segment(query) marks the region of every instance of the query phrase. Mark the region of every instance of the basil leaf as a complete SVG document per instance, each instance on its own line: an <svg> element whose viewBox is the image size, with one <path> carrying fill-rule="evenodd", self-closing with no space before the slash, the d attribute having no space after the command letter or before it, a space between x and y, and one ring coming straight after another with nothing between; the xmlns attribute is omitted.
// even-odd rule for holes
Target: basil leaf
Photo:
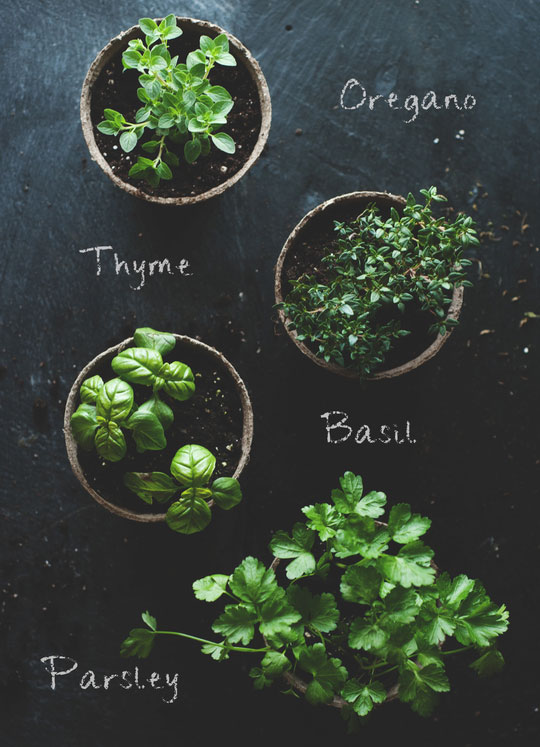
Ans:
<svg viewBox="0 0 540 747"><path fill-rule="evenodd" d="M96 403L97 416L107 421L111 421L122 422L128 417L133 407L134 399L134 395L131 386L120 378L115 378L105 383L99 392Z"/></svg>
<svg viewBox="0 0 540 747"><path fill-rule="evenodd" d="M187 445L178 450L171 463L171 473L182 485L191 486L202 486L208 483L215 468L216 459L208 450L203 447L196 445Z"/></svg>
<svg viewBox="0 0 540 747"><path fill-rule="evenodd" d="M120 428L117 423L111 421L100 425L95 434L95 444L98 454L106 460L113 462L120 461L125 455L127 449L124 436Z"/></svg>
<svg viewBox="0 0 540 747"><path fill-rule="evenodd" d="M152 504L154 499L160 503L164 503L172 498L178 490L178 486L174 482L170 476L161 472L142 473L138 472L129 472L124 475L124 485L144 501L149 504Z"/></svg>
<svg viewBox="0 0 540 747"><path fill-rule="evenodd" d="M134 335L134 342L137 347L153 349L164 355L172 350L175 346L176 340L173 334L160 332L148 327L143 327L135 330ZM154 141L156 146L160 143Z"/></svg>
<svg viewBox="0 0 540 747"><path fill-rule="evenodd" d="M87 451L91 451L94 445L95 432L98 426L96 414L96 408L91 405L83 403L77 409L71 416L71 426L73 435L76 441L83 450Z"/></svg>
<svg viewBox="0 0 540 747"><path fill-rule="evenodd" d="M211 519L211 511L205 499L211 496L211 492L203 488L190 488L182 493L181 498L170 506L166 515L166 520L169 527L175 531L185 534L192 534L202 530L208 525Z"/></svg>
<svg viewBox="0 0 540 747"><path fill-rule="evenodd" d="M138 408L138 412L148 412L154 414L158 419L165 430L170 427L174 419L174 415L172 410L166 403L161 400L157 394L153 394L152 397Z"/></svg>
<svg viewBox="0 0 540 747"><path fill-rule="evenodd" d="M212 496L218 506L223 509L228 510L237 505L242 499L242 492L239 482L234 478L226 477L222 477L215 480L212 486Z"/></svg>
<svg viewBox="0 0 540 747"><path fill-rule="evenodd" d="M139 452L143 452L149 450L160 450L166 447L167 444L163 428L158 418L152 413L138 410L134 412L126 423L126 427L132 430L132 434Z"/></svg>
<svg viewBox="0 0 540 747"><path fill-rule="evenodd" d="M80 396L81 402L89 404L95 404L100 390L104 383L101 376L95 375L83 381L80 388Z"/></svg>
<svg viewBox="0 0 540 747"><path fill-rule="evenodd" d="M133 347L123 351L112 360L111 365L116 374L129 382L144 385L153 385L158 374L163 365L162 357L158 351L146 348Z"/></svg>
<svg viewBox="0 0 540 747"><path fill-rule="evenodd" d="M167 394L173 398L180 401L184 401L190 398L193 394L195 390L195 386L194 377L191 369L185 364L177 361L169 364L167 363L163 364L158 376L164 380L162 387Z"/></svg>

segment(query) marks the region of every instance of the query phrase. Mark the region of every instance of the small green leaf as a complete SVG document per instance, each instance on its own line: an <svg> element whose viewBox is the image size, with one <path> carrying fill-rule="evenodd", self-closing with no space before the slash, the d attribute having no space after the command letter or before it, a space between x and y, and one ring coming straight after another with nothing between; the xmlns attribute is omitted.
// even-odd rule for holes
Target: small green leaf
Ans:
<svg viewBox="0 0 540 747"><path fill-rule="evenodd" d="M119 426L114 421L110 421L99 426L95 435L95 444L98 454L107 461L115 462L119 461L125 456L127 448L124 436Z"/></svg>
<svg viewBox="0 0 540 747"><path fill-rule="evenodd" d="M397 556L386 555L380 558L378 562L380 567L390 581L404 587L429 585L434 582L435 570L431 567L430 562L434 552L419 540L403 546Z"/></svg>
<svg viewBox="0 0 540 747"><path fill-rule="evenodd" d="M120 145L124 152L129 153L134 149L137 144L137 136L134 130L130 130L122 133L119 139Z"/></svg>
<svg viewBox="0 0 540 747"><path fill-rule="evenodd" d="M136 329L134 333L134 340L135 346L142 348L147 348L155 350L163 356L175 348L176 343L176 339L174 335L169 333L160 332L149 327L142 327ZM154 141L155 145L158 145L157 141ZM150 143L145 144L149 145Z"/></svg>
<svg viewBox="0 0 540 747"><path fill-rule="evenodd" d="M155 631L157 628L157 623L156 618L151 615L148 611L147 611L141 614L141 616L143 620L148 626L151 630Z"/></svg>
<svg viewBox="0 0 540 747"><path fill-rule="evenodd" d="M82 403L72 415L70 422L73 436L80 447L85 451L91 451L94 446L96 430L98 426L95 407L89 404Z"/></svg>
<svg viewBox="0 0 540 747"><path fill-rule="evenodd" d="M242 499L242 492L239 482L234 478L222 477L215 480L211 488L212 492L212 496L218 506L223 509L228 510L237 505Z"/></svg>
<svg viewBox="0 0 540 747"><path fill-rule="evenodd" d="M288 578L292 580L313 573L316 567L316 562L311 550L316 534L299 522L293 528L292 537L282 530L276 532L270 543L270 548L276 557L287 559L294 559L287 566L286 573Z"/></svg>
<svg viewBox="0 0 540 747"><path fill-rule="evenodd" d="M335 536L337 528L340 526L341 518L336 509L328 504L316 504L302 508L302 511L309 520L306 525L311 529L318 532L320 540L324 542Z"/></svg>
<svg viewBox="0 0 540 747"><path fill-rule="evenodd" d="M228 575L218 574L214 574L195 581L192 586L196 598L203 601L213 602L220 598L225 593L229 579Z"/></svg>
<svg viewBox="0 0 540 747"><path fill-rule="evenodd" d="M386 698L386 690L383 684L377 681L373 681L368 684L358 682L355 678L346 682L341 694L346 701L352 704L355 713L362 717L367 715L373 708L374 704L378 704L384 702Z"/></svg>
<svg viewBox="0 0 540 747"><path fill-rule="evenodd" d="M317 594L313 594L308 590L295 584L289 586L287 590L287 595L291 605L301 614L301 621L304 626L311 627L323 633L327 633L335 630L339 617L339 613L334 596L330 593Z"/></svg>
<svg viewBox="0 0 540 747"><path fill-rule="evenodd" d="M496 649L491 648L484 653L470 665L481 677L490 676L501 671L504 666L504 659L501 653Z"/></svg>
<svg viewBox="0 0 540 747"><path fill-rule="evenodd" d="M150 412L138 409L130 417L126 423L126 427L131 429L133 437L137 446L139 452L160 450L165 448L167 444L163 427L157 416Z"/></svg>
<svg viewBox="0 0 540 747"><path fill-rule="evenodd" d="M235 153L236 148L235 143L231 136L223 132L219 132L211 135L211 139L213 143L218 149L227 153L231 154Z"/></svg>
<svg viewBox="0 0 540 747"><path fill-rule="evenodd" d="M132 629L121 645L120 654L123 657L130 657L135 656L141 658L147 658L151 652L154 643L155 635L152 630L144 629Z"/></svg>
<svg viewBox="0 0 540 747"><path fill-rule="evenodd" d="M379 597L382 580L382 578L378 571L373 567L351 566L344 573L341 580L340 591L345 601L369 605Z"/></svg>
<svg viewBox="0 0 540 747"><path fill-rule="evenodd" d="M98 418L109 421L123 422L129 415L133 407L134 399L134 395L133 390L129 384L119 378L115 378L105 383L100 390L96 402L96 410Z"/></svg>
<svg viewBox="0 0 540 747"><path fill-rule="evenodd" d="M169 527L175 531L184 534L192 534L203 530L211 522L211 511L204 497L208 491L198 488L190 491L188 495L184 495L189 491L184 491L180 500L173 503L169 508L166 514L166 521Z"/></svg>
<svg viewBox="0 0 540 747"><path fill-rule="evenodd" d="M104 383L100 375L95 375L83 381L80 390L80 394L81 402L88 404L95 404L99 393Z"/></svg>
<svg viewBox="0 0 540 747"><path fill-rule="evenodd" d="M212 627L213 631L224 636L229 643L241 643L246 646L252 639L254 635L254 625L258 621L258 617L254 609L251 605L241 604L235 605L227 605L223 613L217 618Z"/></svg>
<svg viewBox="0 0 540 747"><path fill-rule="evenodd" d="M139 412L148 412L156 416L165 430L167 430L172 424L174 420L174 415L172 410L166 403L162 401L156 393L151 396L151 398L141 405L138 409Z"/></svg>
<svg viewBox="0 0 540 747"><path fill-rule="evenodd" d="M168 180L172 180L172 173L170 167L162 160L156 167L156 172L161 179Z"/></svg>
<svg viewBox="0 0 540 747"><path fill-rule="evenodd" d="M184 155L187 162L191 164L195 162L199 156L201 152L201 142L198 137L193 137L193 139L186 142L184 146Z"/></svg>
<svg viewBox="0 0 540 747"><path fill-rule="evenodd" d="M230 579L230 587L233 594L245 602L255 604L260 604L264 602L274 594L278 588L274 572L272 569L267 569L262 562L253 557L249 556L243 560L241 564L234 571Z"/></svg>
<svg viewBox="0 0 540 747"><path fill-rule="evenodd" d="M124 475L124 485L144 501L151 505L154 499L161 503L168 501L178 492L178 487L169 475L161 472L152 472L148 473L136 472L129 472Z"/></svg>
<svg viewBox="0 0 540 747"><path fill-rule="evenodd" d="M195 390L195 385L193 373L190 367L185 364L178 361L175 361L169 364L165 363L159 372L159 376L163 379L163 390L174 399L180 401L184 401L190 398L193 394Z"/></svg>
<svg viewBox="0 0 540 747"><path fill-rule="evenodd" d="M152 19L148 18L143 18L139 20L139 25L141 29L145 34L150 36L157 31L157 26L156 22Z"/></svg>
<svg viewBox="0 0 540 747"><path fill-rule="evenodd" d="M203 486L208 483L215 468L216 460L214 456L206 448L196 445L186 445L177 451L171 463L171 473L182 485L189 486Z"/></svg>
<svg viewBox="0 0 540 747"><path fill-rule="evenodd" d="M312 646L301 649L298 656L298 663L302 670L312 675L313 679L308 685L306 692L306 699L313 704L322 704L330 702L335 694L340 690L347 677L347 671L339 659L328 657L323 644L319 643Z"/></svg>
<svg viewBox="0 0 540 747"><path fill-rule="evenodd" d="M152 386L163 365L162 357L157 350L138 347L131 347L122 351L111 361L111 365L116 374L123 379L132 383Z"/></svg>
<svg viewBox="0 0 540 747"><path fill-rule="evenodd" d="M388 529L392 538L396 543L405 544L418 539L431 527L431 520L416 514L412 514L409 504L401 503L392 507L388 522Z"/></svg>

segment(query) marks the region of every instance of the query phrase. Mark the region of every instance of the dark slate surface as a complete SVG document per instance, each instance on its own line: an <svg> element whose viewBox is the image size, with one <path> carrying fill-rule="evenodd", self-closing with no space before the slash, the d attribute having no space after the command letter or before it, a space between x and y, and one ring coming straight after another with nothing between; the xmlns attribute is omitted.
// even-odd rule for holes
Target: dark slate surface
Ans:
<svg viewBox="0 0 540 747"><path fill-rule="evenodd" d="M1 438L4 472L1 484L2 653L0 742L6 747L206 744L225 737L238 745L356 743L361 739L390 745L412 735L421 745L532 745L538 736L538 455L537 444L539 321L519 325L526 311L539 312L538 125L537 69L540 8L535 0L508 1L346 0L255 0L146 5L139 0L3 4L2 228L2 387L4 398ZM494 598L509 603L513 625L501 644L509 665L501 676L479 683L464 664L452 668L453 687L434 717L423 721L398 703L381 709L354 741L344 736L338 714L274 692L254 693L247 672L252 662L239 658L219 665L203 657L191 643L164 639L142 672L180 672L180 698L173 706L161 703L155 691L82 691L73 677L63 677L53 693L39 657L60 653L101 674L123 670L118 643L148 607L165 627L208 633L213 610L192 598L191 580L208 572L229 571L247 552L269 560L266 545L273 529L290 527L307 501L324 500L345 468L361 472L370 488L385 490L393 501L406 500L435 519L430 536L440 566L482 578ZM272 268L288 232L307 210L335 194L365 188L404 193L436 183L456 208L476 211L481 229L494 233L476 253L475 287L467 293L461 326L439 356L422 369L398 381L359 387L316 371L272 325ZM63 446L62 417L65 398L77 371L96 353L143 325L196 335L220 348L244 375L254 401L257 428L251 462L244 478L245 504L230 514L217 514L205 534L185 539L160 526L142 526L116 518L95 505L72 476ZM267 151L247 177L220 199L193 209L169 209L143 203L117 190L88 158L77 115L80 87L91 60L108 39L143 16L171 12L213 20L240 37L260 61L271 89L275 114ZM475 94L478 104L471 112L422 112L410 125L385 105L351 112L338 109L340 90L349 77L357 77L372 94ZM326 446L320 413L342 409L359 425L412 421L416 446ZM110 260L98 278L91 258L79 249L111 244L123 259L189 258L193 277L150 278L142 291L130 291L128 279L114 276Z"/></svg>

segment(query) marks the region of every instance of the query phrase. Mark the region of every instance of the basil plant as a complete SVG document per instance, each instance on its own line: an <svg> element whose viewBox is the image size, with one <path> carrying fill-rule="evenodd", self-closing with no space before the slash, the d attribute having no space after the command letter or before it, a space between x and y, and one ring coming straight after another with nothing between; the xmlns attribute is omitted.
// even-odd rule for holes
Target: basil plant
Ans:
<svg viewBox="0 0 540 747"><path fill-rule="evenodd" d="M215 502L221 509L230 510L242 500L242 493L238 480L230 477L219 477L209 484L215 469L216 458L210 451L200 445L186 445L179 449L172 460L170 467L171 475L161 472L142 473L138 472L127 472L124 478L124 484L146 503L152 504L154 500L162 504L174 499L166 513L167 524L172 530L184 534L192 534L203 530L211 520L211 502Z"/></svg>

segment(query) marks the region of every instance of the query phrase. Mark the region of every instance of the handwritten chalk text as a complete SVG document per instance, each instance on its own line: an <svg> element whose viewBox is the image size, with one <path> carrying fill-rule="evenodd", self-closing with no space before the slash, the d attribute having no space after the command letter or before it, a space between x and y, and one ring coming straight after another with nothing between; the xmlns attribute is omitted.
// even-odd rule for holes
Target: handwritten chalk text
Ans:
<svg viewBox="0 0 540 747"><path fill-rule="evenodd" d="M136 285L130 285L131 290L141 290L144 286L148 276L161 275L172 275L179 274L183 276L190 276L190 262L186 259L181 259L177 264L166 258L159 260L148 261L144 259L140 261L134 260L129 262L119 258L118 252L113 252L112 259L106 262L102 257L103 252L114 251L112 246L99 246L78 250L81 254L94 253L95 257L96 275L99 276L103 274L104 263L114 267L114 271L117 276L123 274L135 278ZM110 258L112 255L104 255Z"/></svg>
<svg viewBox="0 0 540 747"><path fill-rule="evenodd" d="M372 111L383 104L387 105L390 109L397 110L403 109L411 114L410 118L402 120L406 123L414 122L419 114L420 110L426 111L430 109L437 110L471 110L476 106L477 100L471 93L460 99L456 94L437 95L433 90L427 91L423 97L411 93L403 100L393 91L386 96L381 94L369 95L365 87L355 78L351 78L346 83L341 92L340 101L341 108L348 111L357 110L363 107Z"/></svg>
<svg viewBox="0 0 540 747"><path fill-rule="evenodd" d="M107 691L118 687L124 690L144 690L148 688L155 690L164 690L162 697L163 703L172 704L178 699L178 683L179 677L178 673L162 675L156 672L145 677L141 672L138 666L134 666L133 671L125 670L119 673L105 674L99 674L91 670L86 670L79 678L79 673L75 676L79 688L84 691L89 689ZM51 655L40 658L50 678L50 689L56 690L58 677L72 675L78 668L78 663L74 658L58 655Z"/></svg>
<svg viewBox="0 0 540 747"><path fill-rule="evenodd" d="M394 443L399 445L416 443L416 439L411 436L411 424L407 420L402 428L396 424L375 427L364 424L355 430L348 423L349 416L346 412L340 411L325 412L320 417L325 420L326 442L330 444L336 444L343 443L351 439L358 444L389 444Z"/></svg>

